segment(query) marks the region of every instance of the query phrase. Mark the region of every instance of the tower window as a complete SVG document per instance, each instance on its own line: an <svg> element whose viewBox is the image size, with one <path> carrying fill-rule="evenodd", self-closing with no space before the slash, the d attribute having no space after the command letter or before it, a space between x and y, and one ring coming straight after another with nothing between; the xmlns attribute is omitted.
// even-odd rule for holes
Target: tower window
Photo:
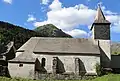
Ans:
<svg viewBox="0 0 120 81"><path fill-rule="evenodd" d="M45 63L46 59L44 58L42 58L42 61L41 64L43 68L45 65Z"/></svg>

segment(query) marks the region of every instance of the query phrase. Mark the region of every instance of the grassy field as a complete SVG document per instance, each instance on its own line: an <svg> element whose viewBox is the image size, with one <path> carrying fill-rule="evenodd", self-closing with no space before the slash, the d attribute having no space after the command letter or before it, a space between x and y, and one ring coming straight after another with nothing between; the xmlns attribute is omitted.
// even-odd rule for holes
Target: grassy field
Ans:
<svg viewBox="0 0 120 81"><path fill-rule="evenodd" d="M108 75L107 75L100 77L97 78L90 81L120 81L120 74L110 74Z"/></svg>
<svg viewBox="0 0 120 81"><path fill-rule="evenodd" d="M97 78L92 80L53 80L56 81L120 81L120 74L110 74L108 75L107 75L100 77ZM41 80L32 80L26 79L16 78L12 78L0 77L0 81L43 81ZM48 81L47 79L46 81ZM45 80L44 79L44 81L45 81Z"/></svg>

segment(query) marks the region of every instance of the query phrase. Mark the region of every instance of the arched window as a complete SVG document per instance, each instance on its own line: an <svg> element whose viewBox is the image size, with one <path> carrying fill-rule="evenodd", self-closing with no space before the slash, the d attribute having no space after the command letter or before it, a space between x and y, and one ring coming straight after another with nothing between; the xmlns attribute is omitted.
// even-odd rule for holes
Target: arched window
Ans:
<svg viewBox="0 0 120 81"><path fill-rule="evenodd" d="M45 65L45 63L46 59L44 58L42 58L41 64L43 68Z"/></svg>

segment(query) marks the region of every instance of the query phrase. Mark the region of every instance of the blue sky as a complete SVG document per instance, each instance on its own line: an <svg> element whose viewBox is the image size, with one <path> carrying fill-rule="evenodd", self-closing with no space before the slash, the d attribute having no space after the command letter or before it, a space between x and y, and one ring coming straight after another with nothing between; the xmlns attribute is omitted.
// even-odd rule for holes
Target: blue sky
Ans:
<svg viewBox="0 0 120 81"><path fill-rule="evenodd" d="M111 26L111 40L114 41L120 41L120 4L120 0L98 0L0 0L0 21L6 21L13 24L21 26L28 29L33 29L38 26L51 23L53 24L64 31L65 32L77 38L85 37L90 37L91 32L89 31L89 27L90 29L92 23L94 20L96 14L97 4L100 3L101 5L101 7L105 15L107 20L108 20L112 23Z"/></svg>

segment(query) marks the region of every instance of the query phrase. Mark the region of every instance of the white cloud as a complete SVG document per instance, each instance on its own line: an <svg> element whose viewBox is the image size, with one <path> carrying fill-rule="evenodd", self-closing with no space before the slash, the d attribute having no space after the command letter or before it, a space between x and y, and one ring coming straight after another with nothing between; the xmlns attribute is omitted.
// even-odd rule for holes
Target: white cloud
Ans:
<svg viewBox="0 0 120 81"><path fill-rule="evenodd" d="M42 22L37 22L33 24L36 26L42 26L42 25L51 23L58 27L59 28L66 32L66 31L69 32L67 31L71 32L78 31L76 32L80 35L81 34L81 35L85 34L85 30L83 33L82 31L84 31L79 29L79 33L78 30L74 29L77 27L75 26L82 25L87 25L93 22L92 20L94 19L94 16L96 12L96 10L89 9L88 7L82 4L76 5L73 7L62 7L62 3L60 2L58 1L60 0L54 0L51 5L49 5L50 10L51 11L47 12L47 15L48 19L47 20ZM81 30L81 33L80 32Z"/></svg>
<svg viewBox="0 0 120 81"><path fill-rule="evenodd" d="M120 22L118 23L116 23L116 24L112 26L112 31L118 33L120 33Z"/></svg>
<svg viewBox="0 0 120 81"><path fill-rule="evenodd" d="M106 19L110 21L111 23L111 31L116 33L120 33L120 15L116 14L112 14L114 13L107 15L106 14Z"/></svg>
<svg viewBox="0 0 120 81"><path fill-rule="evenodd" d="M77 36L78 37L85 34L85 30L83 33L83 30L80 30L81 28L79 27L79 30L75 30L77 29L75 28L80 25L87 25L89 29L89 26L93 23L95 15L96 15L96 11L95 9L91 9L87 6L83 4L79 4L72 7L63 7L62 3L58 0L54 0L50 6L49 4L50 11L47 12L47 20L40 22L38 22L34 23L34 26L41 26L45 24L49 24L49 23L53 24L64 31L75 37ZM107 19L110 20L111 23L113 23L115 29L111 31L117 32L114 30L118 28L120 24L119 25L120 18L119 18L120 16L116 13L109 10L106 10L105 6L102 6L103 11L106 16ZM75 32L77 33L72 33L74 32L77 31ZM116 25L114 24L117 23Z"/></svg>
<svg viewBox="0 0 120 81"><path fill-rule="evenodd" d="M76 38L86 37L87 38L88 37L88 33L83 30L78 29L74 29L70 31L65 31L66 33Z"/></svg>
<svg viewBox="0 0 120 81"><path fill-rule="evenodd" d="M62 8L62 3L58 1L60 0L54 0L50 6L48 7L52 10L50 11L54 10L52 11L57 10L61 10Z"/></svg>
<svg viewBox="0 0 120 81"><path fill-rule="evenodd" d="M3 0L5 3L12 4L12 0Z"/></svg>
<svg viewBox="0 0 120 81"><path fill-rule="evenodd" d="M120 15L107 15L106 18L108 20L112 23L114 23L112 24L116 23L120 21Z"/></svg>
<svg viewBox="0 0 120 81"><path fill-rule="evenodd" d="M112 32L119 33L120 33L120 15L110 15L112 16L107 16L107 19L111 21L112 25L111 23L111 28Z"/></svg>
<svg viewBox="0 0 120 81"><path fill-rule="evenodd" d="M27 22L31 22L36 20L36 19L33 15L29 14L28 17Z"/></svg>
<svg viewBox="0 0 120 81"><path fill-rule="evenodd" d="M49 0L41 0L41 4L47 5L49 2Z"/></svg>

